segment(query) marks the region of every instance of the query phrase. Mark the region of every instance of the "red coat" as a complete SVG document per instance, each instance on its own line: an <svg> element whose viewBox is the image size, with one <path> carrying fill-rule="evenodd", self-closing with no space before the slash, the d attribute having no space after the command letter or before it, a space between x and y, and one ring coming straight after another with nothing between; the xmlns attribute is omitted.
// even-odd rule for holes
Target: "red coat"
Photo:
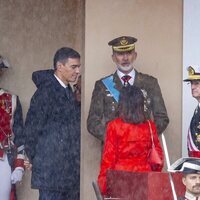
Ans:
<svg viewBox="0 0 200 200"><path fill-rule="evenodd" d="M147 122L140 124L132 124L123 122L121 118L118 118L108 123L106 134L104 149L102 157L100 173L98 177L98 183L100 187L103 194L105 194L106 190L106 172L108 169L130 171L136 171L140 172L147 171L152 171L150 166L148 163L148 156L151 149L152 144L150 131L149 126ZM161 147L159 141L156 129L154 122L150 121L154 137L154 143L156 148L160 154L163 161L163 152ZM161 172L161 168L156 170Z"/></svg>
<svg viewBox="0 0 200 200"><path fill-rule="evenodd" d="M0 95L0 117L1 115L0 122L0 142L5 143L3 142L7 143L7 137L12 134L11 126L12 114L12 95L8 93L2 93L4 94Z"/></svg>

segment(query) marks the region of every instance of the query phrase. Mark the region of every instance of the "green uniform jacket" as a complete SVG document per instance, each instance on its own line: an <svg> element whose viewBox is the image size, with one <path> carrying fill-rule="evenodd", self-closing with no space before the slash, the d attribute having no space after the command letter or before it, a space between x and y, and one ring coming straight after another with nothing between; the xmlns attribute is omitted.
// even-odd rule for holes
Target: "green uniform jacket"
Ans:
<svg viewBox="0 0 200 200"><path fill-rule="evenodd" d="M104 141L104 137L105 133L106 125L110 120L112 120L118 116L117 111L118 113L118 104L112 96L111 94L102 82L102 78L101 80L96 81L94 90L93 91L92 96L89 113L87 121L87 127L89 132L100 140ZM135 75L134 85L142 89L145 97L145 109L147 119L154 119L156 124L158 133L162 133L166 128L169 122L169 120L164 102L159 85L157 79L149 75L138 72L135 70L136 74ZM119 77L116 72L113 75L113 80L115 84L116 89L120 91L123 86Z"/></svg>

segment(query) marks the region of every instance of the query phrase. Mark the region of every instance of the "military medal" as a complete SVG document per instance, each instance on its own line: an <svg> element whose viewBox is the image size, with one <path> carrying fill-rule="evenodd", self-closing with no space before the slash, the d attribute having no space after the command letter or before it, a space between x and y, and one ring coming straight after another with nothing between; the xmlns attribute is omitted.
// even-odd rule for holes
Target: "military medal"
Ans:
<svg viewBox="0 0 200 200"><path fill-rule="evenodd" d="M112 106L111 109L113 113L115 110L115 104L116 103L112 102Z"/></svg>
<svg viewBox="0 0 200 200"><path fill-rule="evenodd" d="M200 142L200 134L196 133L196 140L199 144Z"/></svg>
<svg viewBox="0 0 200 200"><path fill-rule="evenodd" d="M140 90L142 91L144 98L144 111L147 112L148 110L148 105L150 105L151 101L150 102L150 98L148 98L148 95L146 90L142 89Z"/></svg>
<svg viewBox="0 0 200 200"><path fill-rule="evenodd" d="M13 141L12 140L12 134L11 133L7 134L6 134L2 128L0 126L0 129L5 136L6 136L6 140L4 140L1 144L3 150L7 153L11 153L11 150L14 145Z"/></svg>
<svg viewBox="0 0 200 200"><path fill-rule="evenodd" d="M2 105L0 105L3 110L5 110L6 106L5 105L5 101L3 100L2 99L0 104Z"/></svg>

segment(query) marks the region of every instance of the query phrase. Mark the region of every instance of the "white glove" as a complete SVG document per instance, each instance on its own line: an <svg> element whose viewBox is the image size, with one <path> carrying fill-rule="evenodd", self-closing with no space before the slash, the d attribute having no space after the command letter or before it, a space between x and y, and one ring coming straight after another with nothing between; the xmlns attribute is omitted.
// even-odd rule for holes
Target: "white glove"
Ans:
<svg viewBox="0 0 200 200"><path fill-rule="evenodd" d="M18 168L14 168L16 169L12 172L11 177L11 182L12 184L16 184L17 182L21 182L22 180L23 175L24 171L25 170L21 167L16 167Z"/></svg>

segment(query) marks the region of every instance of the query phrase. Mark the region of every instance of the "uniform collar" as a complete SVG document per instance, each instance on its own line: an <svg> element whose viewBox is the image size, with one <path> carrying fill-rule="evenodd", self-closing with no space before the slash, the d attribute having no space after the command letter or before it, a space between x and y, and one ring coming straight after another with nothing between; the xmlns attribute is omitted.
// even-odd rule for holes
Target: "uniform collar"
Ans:
<svg viewBox="0 0 200 200"><path fill-rule="evenodd" d="M1 96L4 92L5 94L5 89L4 91L1 87L0 89L0 94Z"/></svg>
<svg viewBox="0 0 200 200"><path fill-rule="evenodd" d="M189 200L196 200L196 197L195 196L188 192L185 193L185 198ZM200 200L200 196L199 195L198 200Z"/></svg>

